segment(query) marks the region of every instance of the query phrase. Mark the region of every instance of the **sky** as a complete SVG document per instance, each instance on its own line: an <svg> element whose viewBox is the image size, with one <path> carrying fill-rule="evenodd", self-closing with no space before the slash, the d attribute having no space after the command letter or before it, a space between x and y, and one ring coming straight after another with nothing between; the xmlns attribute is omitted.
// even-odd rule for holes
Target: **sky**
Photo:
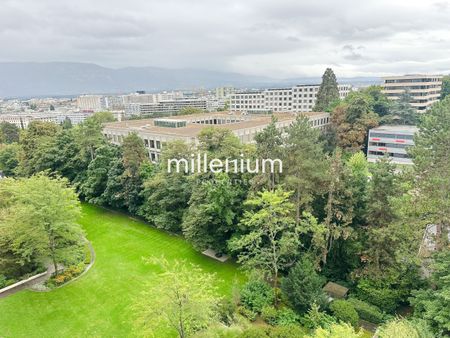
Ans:
<svg viewBox="0 0 450 338"><path fill-rule="evenodd" d="M54 61L89 62L112 68L132 66L151 66L169 68L192 68L234 72L278 78L290 78L321 75L326 67L332 67L338 76L374 76L413 73L450 73L450 0L206 0L70 0L0 0L0 62L19 61L47 62Z"/></svg>

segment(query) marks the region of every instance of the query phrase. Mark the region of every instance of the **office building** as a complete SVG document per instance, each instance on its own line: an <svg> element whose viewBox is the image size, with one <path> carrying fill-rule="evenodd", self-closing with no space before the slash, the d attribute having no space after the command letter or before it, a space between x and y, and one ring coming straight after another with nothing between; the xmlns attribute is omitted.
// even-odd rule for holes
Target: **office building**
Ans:
<svg viewBox="0 0 450 338"><path fill-rule="evenodd" d="M153 103L131 103L125 104L125 116L132 116L134 115L139 116L160 116L165 115L169 116L177 113L181 110L186 107L191 107L200 109L206 111L207 109L207 102L205 99L187 98L181 98L177 99L157 102Z"/></svg>
<svg viewBox="0 0 450 338"><path fill-rule="evenodd" d="M206 113L190 115L151 119L135 120L129 120L120 122L106 123L103 130L104 135L114 144L121 144L125 136L132 132L136 132L143 140L152 161L158 161L161 150L166 142L177 140L182 140L188 143L198 144L198 134L206 127L223 128L231 130L240 140L243 143L252 143L256 134L264 129L272 120L271 115L250 115L219 113ZM304 113L309 119L312 127L322 129L326 128L330 122L330 117L328 113ZM276 114L278 120L276 124L277 128L284 128L291 124L295 119L295 114Z"/></svg>
<svg viewBox="0 0 450 338"><path fill-rule="evenodd" d="M411 105L420 112L427 111L434 102L438 101L441 93L442 85L442 75L405 75L403 76L398 76L384 77L383 91L390 100L398 100L402 94L408 91L412 97Z"/></svg>
<svg viewBox="0 0 450 338"><path fill-rule="evenodd" d="M82 95L77 98L77 106L80 110L85 111L100 111L105 109L106 107L105 97L101 95Z"/></svg>
<svg viewBox="0 0 450 338"><path fill-rule="evenodd" d="M237 92L231 95L230 106L230 110L236 112L260 113L275 112L311 112L314 107L320 85L296 85L296 86L284 88L274 88L262 90L246 91ZM351 85L338 85L340 99L345 98L349 93L351 89Z"/></svg>
<svg viewBox="0 0 450 338"><path fill-rule="evenodd" d="M418 130L418 128L414 126L381 126L370 130L369 129L367 158L369 162L375 162L387 154L393 163L400 164L412 164L412 161L407 152L407 148L414 145L414 140L413 142L414 135Z"/></svg>

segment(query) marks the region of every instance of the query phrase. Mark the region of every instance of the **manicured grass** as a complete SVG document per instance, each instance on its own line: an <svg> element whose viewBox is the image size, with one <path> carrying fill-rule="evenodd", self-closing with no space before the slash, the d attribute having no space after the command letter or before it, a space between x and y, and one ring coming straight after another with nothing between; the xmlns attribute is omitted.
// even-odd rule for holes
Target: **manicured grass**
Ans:
<svg viewBox="0 0 450 338"><path fill-rule="evenodd" d="M243 276L232 263L219 263L194 251L192 247L181 238L152 228L142 222L134 220L126 216L89 205L83 205L83 216L80 221L96 252L96 260L93 268L78 280L61 288L45 293L41 293L25 290L0 300L0 337L134 337L132 325L134 316L130 306L156 272L154 267L143 264L142 257L157 256L164 255L168 260L185 259L200 266L205 272L216 272L220 292L227 297L231 294L232 283L235 278L242 280Z"/></svg>

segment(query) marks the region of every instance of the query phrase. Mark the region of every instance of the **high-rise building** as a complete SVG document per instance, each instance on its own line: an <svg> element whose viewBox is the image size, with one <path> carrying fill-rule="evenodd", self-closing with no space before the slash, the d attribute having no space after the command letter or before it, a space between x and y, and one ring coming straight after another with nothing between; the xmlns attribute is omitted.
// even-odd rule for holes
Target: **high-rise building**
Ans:
<svg viewBox="0 0 450 338"><path fill-rule="evenodd" d="M295 85L297 86L282 88L274 88L262 90L250 91L243 91L237 92L231 95L230 110L237 112L261 113L270 112L311 112L315 104L320 85ZM345 98L349 93L351 89L351 85L338 85L340 99Z"/></svg>
<svg viewBox="0 0 450 338"><path fill-rule="evenodd" d="M390 100L398 100L403 93L409 92L412 97L411 105L419 111L425 111L435 102L439 100L442 86L442 75L406 75L402 76L398 76L384 77L383 91Z"/></svg>
<svg viewBox="0 0 450 338"><path fill-rule="evenodd" d="M105 97L101 95L82 95L77 98L77 105L80 110L99 111L100 111L106 108Z"/></svg>

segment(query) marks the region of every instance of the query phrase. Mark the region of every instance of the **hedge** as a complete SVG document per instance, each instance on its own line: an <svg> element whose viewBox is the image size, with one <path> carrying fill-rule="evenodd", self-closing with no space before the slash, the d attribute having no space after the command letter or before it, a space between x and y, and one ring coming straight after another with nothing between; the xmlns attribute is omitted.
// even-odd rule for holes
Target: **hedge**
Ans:
<svg viewBox="0 0 450 338"><path fill-rule="evenodd" d="M372 323L377 324L384 322L385 316L383 312L376 306L361 300L354 298L348 298L348 302L352 304L361 319L365 320Z"/></svg>

